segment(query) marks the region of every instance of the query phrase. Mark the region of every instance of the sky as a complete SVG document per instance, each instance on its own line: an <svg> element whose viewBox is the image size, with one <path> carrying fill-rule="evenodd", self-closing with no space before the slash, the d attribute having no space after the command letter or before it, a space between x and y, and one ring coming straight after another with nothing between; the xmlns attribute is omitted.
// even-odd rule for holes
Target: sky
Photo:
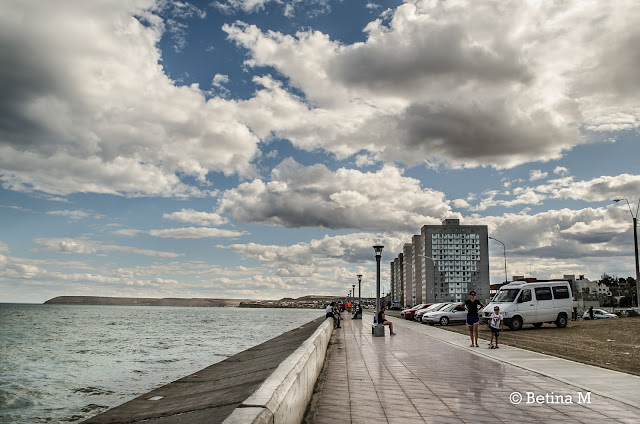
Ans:
<svg viewBox="0 0 640 424"><path fill-rule="evenodd" d="M238 0L175 1L171 0L4 0L0 18L0 302L41 302L60 295L277 299L315 294L346 295L361 273L363 296L375 293L376 266L373 244L383 244L382 287L389 288L389 264L422 227L458 217L462 224L482 224L505 245L508 273L545 279L574 274L597 280L603 274L635 277L632 221L640 196L640 2L633 0L608 1ZM503 245L490 240L491 282L504 281Z"/></svg>

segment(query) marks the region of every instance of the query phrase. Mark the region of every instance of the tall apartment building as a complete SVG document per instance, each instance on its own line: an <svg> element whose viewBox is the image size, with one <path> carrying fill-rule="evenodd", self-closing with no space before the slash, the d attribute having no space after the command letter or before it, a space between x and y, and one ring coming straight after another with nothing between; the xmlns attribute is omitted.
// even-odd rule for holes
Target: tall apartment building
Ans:
<svg viewBox="0 0 640 424"><path fill-rule="evenodd" d="M390 261L390 277L389 281L390 285L390 290L391 298L392 302L396 300L397 300L397 293L398 291L396 286L395 271L395 264L393 260L391 263Z"/></svg>
<svg viewBox="0 0 640 424"><path fill-rule="evenodd" d="M433 303L441 301L462 301L468 297L468 293L472 290L477 291L477 298L483 302L490 298L489 254L488 256L488 229L486 225L460 225L459 219L447 219L440 225L426 225L422 227L421 233L424 249L424 255L432 259L422 258L422 284L426 290L423 302L428 303Z"/></svg>
<svg viewBox="0 0 640 424"><path fill-rule="evenodd" d="M413 253L412 268L413 274L412 291L413 301L414 305L422 303L425 296L423 296L425 290L424 289L422 274L423 250L424 245L423 243L421 234L412 236L412 255Z"/></svg>
<svg viewBox="0 0 640 424"><path fill-rule="evenodd" d="M405 296L405 291L403 273L403 255L401 252L395 259L393 263L394 264L393 269L396 292L392 292L392 299L400 301L402 307L406 305L404 302Z"/></svg>
<svg viewBox="0 0 640 424"><path fill-rule="evenodd" d="M413 247L411 243L405 243L403 246L403 276L405 293L404 304L413 306L415 304L414 300L413 275Z"/></svg>

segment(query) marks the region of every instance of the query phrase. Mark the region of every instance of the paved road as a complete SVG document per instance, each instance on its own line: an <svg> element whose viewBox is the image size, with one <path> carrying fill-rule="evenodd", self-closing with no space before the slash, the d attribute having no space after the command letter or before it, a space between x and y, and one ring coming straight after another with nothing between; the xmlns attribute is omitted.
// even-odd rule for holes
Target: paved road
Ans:
<svg viewBox="0 0 640 424"><path fill-rule="evenodd" d="M343 319L343 328L335 331L328 355L323 387L308 421L318 424L367 423L485 423L640 423L640 411L633 402L625 399L616 400L601 393L589 392L584 385L575 385L551 376L500 361L500 353L504 351L507 356L509 348L493 351L487 349L486 342L479 348L460 347L450 340L439 339L424 332L433 331L448 332L423 326L413 327L395 318L397 336L377 337L371 335L372 315L365 314L364 320ZM635 399L640 398L634 378L630 376L628 391L635 391ZM565 360L563 368L575 366L576 373L582 370L581 365ZM485 356L490 351L494 357Z"/></svg>

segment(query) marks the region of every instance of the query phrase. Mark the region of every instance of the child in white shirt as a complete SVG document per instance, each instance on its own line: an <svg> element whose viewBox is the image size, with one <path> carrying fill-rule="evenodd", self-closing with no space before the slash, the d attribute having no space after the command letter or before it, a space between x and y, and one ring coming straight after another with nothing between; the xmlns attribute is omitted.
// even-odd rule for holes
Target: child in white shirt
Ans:
<svg viewBox="0 0 640 424"><path fill-rule="evenodd" d="M499 306L495 306L494 311L491 317L489 322L489 326L491 331L491 341L488 347L492 349L499 348L498 341L499 331L503 329L503 316L499 312ZM495 336L495 346L493 342Z"/></svg>

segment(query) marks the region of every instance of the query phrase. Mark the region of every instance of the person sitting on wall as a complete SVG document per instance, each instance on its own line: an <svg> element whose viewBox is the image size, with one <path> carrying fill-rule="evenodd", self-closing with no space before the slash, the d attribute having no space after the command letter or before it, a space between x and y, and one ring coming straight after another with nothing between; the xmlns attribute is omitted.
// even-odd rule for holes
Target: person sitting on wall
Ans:
<svg viewBox="0 0 640 424"><path fill-rule="evenodd" d="M355 318L359 316L361 317L363 312L362 306L360 305L358 305L355 312L353 316L353 318Z"/></svg>
<svg viewBox="0 0 640 424"><path fill-rule="evenodd" d="M396 335L396 334L393 330L393 323L390 321L386 320L386 317L384 313L386 306L383 305L378 315L378 320L377 322L381 325L389 326L391 334L392 335Z"/></svg>
<svg viewBox="0 0 640 424"><path fill-rule="evenodd" d="M339 323L338 319L334 313L334 302L332 302L327 306L326 311L326 318L332 318L334 322L334 328L339 328Z"/></svg>

